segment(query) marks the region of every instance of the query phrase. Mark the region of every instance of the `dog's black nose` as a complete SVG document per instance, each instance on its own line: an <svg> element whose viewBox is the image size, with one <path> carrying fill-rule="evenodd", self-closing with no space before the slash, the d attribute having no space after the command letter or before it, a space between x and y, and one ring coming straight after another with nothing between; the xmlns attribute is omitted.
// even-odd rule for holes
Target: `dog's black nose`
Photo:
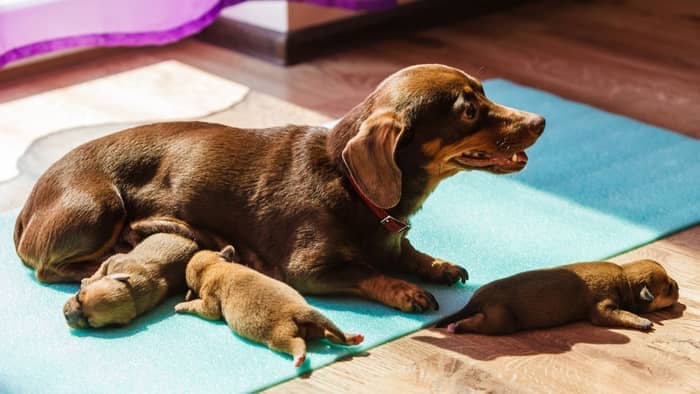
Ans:
<svg viewBox="0 0 700 394"><path fill-rule="evenodd" d="M68 325L74 328L81 328L83 324L84 317L81 311L77 309L68 311L64 311L64 316Z"/></svg>
<svg viewBox="0 0 700 394"><path fill-rule="evenodd" d="M541 135L544 131L546 122L544 117L540 116L535 116L533 120L531 122L531 131L537 135Z"/></svg>

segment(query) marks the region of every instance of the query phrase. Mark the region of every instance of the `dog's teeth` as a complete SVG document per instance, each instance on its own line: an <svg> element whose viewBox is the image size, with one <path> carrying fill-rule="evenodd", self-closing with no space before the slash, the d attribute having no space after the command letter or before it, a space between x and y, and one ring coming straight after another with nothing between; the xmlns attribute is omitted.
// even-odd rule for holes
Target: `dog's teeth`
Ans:
<svg viewBox="0 0 700 394"><path fill-rule="evenodd" d="M518 156L516 152L511 158L512 161L515 162L518 160Z"/></svg>

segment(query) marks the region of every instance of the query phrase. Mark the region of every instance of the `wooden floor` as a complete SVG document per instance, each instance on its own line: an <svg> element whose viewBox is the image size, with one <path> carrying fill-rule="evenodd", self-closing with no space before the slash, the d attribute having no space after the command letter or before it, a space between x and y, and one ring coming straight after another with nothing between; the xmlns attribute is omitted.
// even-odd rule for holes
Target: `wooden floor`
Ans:
<svg viewBox="0 0 700 394"><path fill-rule="evenodd" d="M625 0L567 2L550 0L538 2L428 30L405 33L371 42L302 65L284 68L192 40L161 48L115 49L84 55L51 67L33 66L0 72L0 102L167 59L175 59L244 84L253 89L332 116L340 116L357 103L386 75L409 64L435 62L453 65L482 78L498 77L540 88L571 99L700 138L700 4L695 0ZM684 310L654 314L657 330L651 334L591 327L583 324L498 338L469 335L451 336L437 329L424 330L371 350L368 355L336 364L271 389L278 392L337 391L368 392L436 392L463 391L522 392L700 392L700 225L616 258L617 262L645 256L661 260L680 285Z"/></svg>

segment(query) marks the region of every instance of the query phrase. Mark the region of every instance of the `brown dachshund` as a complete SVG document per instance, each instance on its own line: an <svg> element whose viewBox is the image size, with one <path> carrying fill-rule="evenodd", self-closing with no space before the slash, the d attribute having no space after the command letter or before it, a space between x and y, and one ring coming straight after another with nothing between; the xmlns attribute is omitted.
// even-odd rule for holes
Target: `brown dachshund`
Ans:
<svg viewBox="0 0 700 394"><path fill-rule="evenodd" d="M198 122L160 123L133 128L86 143L65 155L40 177L17 220L14 239L17 253L25 264L36 269L37 279L46 282L77 281L94 273L101 261L113 253L123 228L138 220L171 218L236 245L242 260L269 276L283 280L304 294L340 293L358 295L409 312L438 309L434 296L416 285L385 274L390 271L414 274L426 281L449 285L468 278L464 268L414 250L406 236L406 220L417 211L440 181L463 170L481 170L503 175L523 169L528 161L524 150L534 144L544 129L544 118L489 102L479 81L459 70L441 65L418 65L401 70L384 80L366 99L347 114L331 131L322 127L298 126L251 130ZM209 249L218 249L220 245L199 245Z"/></svg>
<svg viewBox="0 0 700 394"><path fill-rule="evenodd" d="M679 289L676 281L671 278L660 264L651 260L641 260L620 266L610 262L593 262L572 264L559 267L525 272L489 283L478 289L464 309L445 321L460 320L448 325L448 331L460 333L467 332L495 335L509 334L521 330L552 327L580 320L587 320L597 325L623 327L649 331L652 327L652 322L635 314L650 312L673 305L679 299Z"/></svg>

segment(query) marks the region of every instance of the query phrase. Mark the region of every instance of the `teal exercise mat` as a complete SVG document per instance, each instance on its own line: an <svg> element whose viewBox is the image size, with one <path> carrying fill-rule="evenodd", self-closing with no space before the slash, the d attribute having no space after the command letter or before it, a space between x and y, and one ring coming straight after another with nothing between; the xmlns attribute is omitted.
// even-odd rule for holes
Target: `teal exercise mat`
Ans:
<svg viewBox="0 0 700 394"><path fill-rule="evenodd" d="M524 172L506 177L474 172L461 174L445 181L427 201L423 209L413 220L409 237L419 249L466 266L471 275L467 286L425 286L435 294L442 308L435 314L408 314L358 299L309 297L309 301L347 331L365 334L365 344L352 348L334 347L325 342L314 342L304 368L294 369L291 359L244 340L231 333L223 323L214 323L189 315L175 315L172 311L176 298L129 326L121 329L72 331L66 326L61 312L63 303L78 288L73 285L41 286L15 256L11 233L17 211L0 214L0 286L3 296L0 306L0 392L102 393L145 392L183 393L247 391L266 388L355 352L360 352L419 329L462 307L476 287L492 280L524 270L584 260L603 259L699 222L700 210L700 141L501 80L485 82L487 94L496 102L545 115L548 126L537 145L529 150L530 163Z"/></svg>

